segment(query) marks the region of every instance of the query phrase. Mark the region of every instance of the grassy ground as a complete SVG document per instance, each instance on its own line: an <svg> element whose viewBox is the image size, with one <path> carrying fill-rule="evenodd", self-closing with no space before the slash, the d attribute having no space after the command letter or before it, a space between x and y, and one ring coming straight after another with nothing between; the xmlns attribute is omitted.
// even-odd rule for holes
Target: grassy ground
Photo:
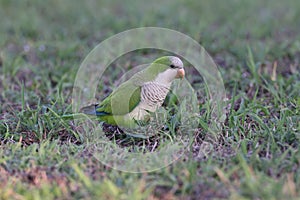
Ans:
<svg viewBox="0 0 300 200"><path fill-rule="evenodd" d="M214 199L222 198L239 199L300 199L300 153L299 149L300 131L300 77L299 73L300 51L300 4L299 0L277 1L191 1L167 1L149 3L130 1L123 3L108 1L86 3L70 1L15 1L1 0L0 13L0 110L0 199L65 199L76 198L99 199ZM61 115L71 112L70 104L73 84L78 67L90 50L103 40L121 31L141 26L159 26L178 30L197 40L208 52L219 66L228 96L228 113L224 124L222 136L206 155L202 155L203 140L209 120L203 105L205 101L199 99L200 124L195 134L191 151L170 166L154 172L137 174L120 172L105 166L85 150L81 140L81 136L72 122L56 119L53 114ZM137 52L135 57L118 60L115 65L133 66L147 60L154 52ZM115 82L108 80L101 87L100 96L108 93ZM46 112L49 108L55 112Z"/></svg>

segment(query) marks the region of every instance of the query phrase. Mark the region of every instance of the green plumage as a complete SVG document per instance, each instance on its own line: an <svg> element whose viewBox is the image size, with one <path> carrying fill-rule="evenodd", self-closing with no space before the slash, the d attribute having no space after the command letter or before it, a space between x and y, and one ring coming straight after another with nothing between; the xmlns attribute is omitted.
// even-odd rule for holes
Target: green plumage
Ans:
<svg viewBox="0 0 300 200"><path fill-rule="evenodd" d="M145 83L151 83L157 78L159 74L164 72L171 67L174 68L175 65L174 60L178 59L180 62L182 64L178 57L165 56L160 58L156 60L146 68L136 74L117 88L107 97L99 104L86 107L82 108L81 111L82 112L89 115L96 115L100 121L103 121L109 124L123 126L128 127L132 127L136 126L138 121L140 117L136 117L141 111L142 115L142 120L145 121L149 120L148 110L140 108L140 107L148 102L142 102L142 93L143 87ZM170 73L172 75L176 69L172 69ZM178 68L182 68L180 65Z"/></svg>

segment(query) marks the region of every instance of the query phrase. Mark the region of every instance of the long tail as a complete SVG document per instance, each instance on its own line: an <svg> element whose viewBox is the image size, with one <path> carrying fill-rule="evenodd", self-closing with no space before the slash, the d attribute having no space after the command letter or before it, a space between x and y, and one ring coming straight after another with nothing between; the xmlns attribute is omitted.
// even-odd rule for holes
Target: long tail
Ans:
<svg viewBox="0 0 300 200"><path fill-rule="evenodd" d="M79 112L84 114L94 116L98 116L98 117L110 115L111 114L101 111L97 111L97 109L98 107L99 109L98 104L94 104L96 105L92 105L81 108Z"/></svg>
<svg viewBox="0 0 300 200"><path fill-rule="evenodd" d="M60 116L61 119L68 120L78 119L87 118L87 114L81 113L75 113L73 114L68 114Z"/></svg>
<svg viewBox="0 0 300 200"><path fill-rule="evenodd" d="M96 112L97 104L95 105L91 105L81 108L79 112L82 113L86 114L87 115L96 115Z"/></svg>
<svg viewBox="0 0 300 200"><path fill-rule="evenodd" d="M67 120L79 119L86 118L91 118L99 116L106 115L106 113L103 113L103 114L96 111L97 105L89 105L91 106L87 106L80 109L78 113L68 114L60 116L58 116L62 119Z"/></svg>
<svg viewBox="0 0 300 200"><path fill-rule="evenodd" d="M80 113L74 113L70 114L60 115L50 108L48 108L48 112L49 110L54 116L53 118L64 120L82 119L87 118L89 118L92 117L84 113L78 112Z"/></svg>

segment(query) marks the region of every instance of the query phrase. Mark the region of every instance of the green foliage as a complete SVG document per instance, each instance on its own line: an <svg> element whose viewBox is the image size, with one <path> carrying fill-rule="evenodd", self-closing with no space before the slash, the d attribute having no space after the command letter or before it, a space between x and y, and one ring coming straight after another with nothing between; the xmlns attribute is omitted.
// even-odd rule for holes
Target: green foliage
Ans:
<svg viewBox="0 0 300 200"><path fill-rule="evenodd" d="M223 198L238 199L298 199L300 184L300 153L299 148L300 134L300 82L299 67L300 45L300 0L277 1L257 1L236 0L222 1L167 0L159 2L153 1L138 1L130 0L125 2L109 1L78 1L0 0L0 166L0 199L145 199L149 198L168 199L219 199ZM150 173L134 174L116 171L104 165L91 155L82 143L86 139L70 119L64 119L59 116L71 113L71 97L74 81L79 65L92 48L108 37L125 30L143 26L159 26L180 31L192 37L202 45L219 65L228 95L226 119L222 127L222 133L218 140L208 142L203 139L209 135L211 123L209 101L201 80L186 62L186 77L193 86L198 87L199 112L196 116L199 124L190 146L178 160L168 167ZM114 81L121 77L125 71L141 63L149 62L168 53L146 49L130 53L115 61L105 72L97 92L98 100L103 100L116 85ZM180 123L180 117L173 108L168 114L165 133L161 138L172 140ZM126 144L144 144L135 147L152 149L153 143L141 138L135 139L126 136L118 141L124 140ZM172 105L178 100L170 96L165 105ZM110 140L118 142L117 137Z"/></svg>

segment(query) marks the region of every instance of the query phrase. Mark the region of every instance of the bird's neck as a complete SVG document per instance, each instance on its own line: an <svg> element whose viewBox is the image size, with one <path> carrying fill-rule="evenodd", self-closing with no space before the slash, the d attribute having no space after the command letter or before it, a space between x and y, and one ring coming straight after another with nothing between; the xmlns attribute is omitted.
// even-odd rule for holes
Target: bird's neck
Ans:
<svg viewBox="0 0 300 200"><path fill-rule="evenodd" d="M157 74L159 75L155 78L153 82L158 83L156 84L162 85L168 88L170 88L171 84L174 79L173 78L168 76L163 72L163 73Z"/></svg>
<svg viewBox="0 0 300 200"><path fill-rule="evenodd" d="M156 78L153 82L154 83L161 86L169 89L171 87L171 83L173 82L164 79L160 79Z"/></svg>

